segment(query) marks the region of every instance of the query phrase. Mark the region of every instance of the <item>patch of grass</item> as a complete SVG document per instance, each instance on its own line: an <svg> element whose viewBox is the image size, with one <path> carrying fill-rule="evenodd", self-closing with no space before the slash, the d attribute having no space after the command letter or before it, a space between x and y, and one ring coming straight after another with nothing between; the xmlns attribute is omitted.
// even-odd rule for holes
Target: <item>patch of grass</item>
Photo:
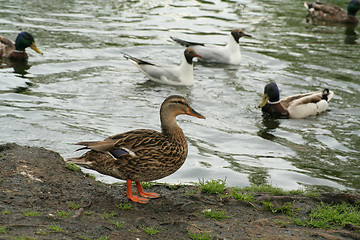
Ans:
<svg viewBox="0 0 360 240"><path fill-rule="evenodd" d="M286 195L290 194L289 192L282 189L281 188L272 186L268 184L263 184L259 185L253 185L242 188L241 189L242 191L249 192L264 192L268 193L272 195Z"/></svg>
<svg viewBox="0 0 360 240"><path fill-rule="evenodd" d="M125 224L123 223L118 222L112 219L109 219L110 222L118 229L124 228L125 226Z"/></svg>
<svg viewBox="0 0 360 240"><path fill-rule="evenodd" d="M110 238L107 236L102 236L97 239L98 240L108 240Z"/></svg>
<svg viewBox="0 0 360 240"><path fill-rule="evenodd" d="M194 184L200 188L202 192L213 194L222 193L225 191L226 187L226 177L224 180L220 179L214 180L206 180L202 179L201 181L199 178L199 183L196 183Z"/></svg>
<svg viewBox="0 0 360 240"><path fill-rule="evenodd" d="M30 216L36 216L40 213L36 211L25 211L24 213L23 211L23 216L29 217Z"/></svg>
<svg viewBox="0 0 360 240"><path fill-rule="evenodd" d="M132 208L132 204L130 203L120 203L115 205L117 206L116 207L122 210L130 210Z"/></svg>
<svg viewBox="0 0 360 240"><path fill-rule="evenodd" d="M8 230L6 226L0 226L0 234L4 234L8 232Z"/></svg>
<svg viewBox="0 0 360 240"><path fill-rule="evenodd" d="M293 207L293 203L287 202L282 206L280 207L274 207L274 205L268 201L261 201L261 202L265 209L270 211L274 213L283 213L290 216L296 211L301 209L296 209Z"/></svg>
<svg viewBox="0 0 360 240"><path fill-rule="evenodd" d="M3 210L5 211L1 211L0 214L6 215L10 215L11 213L11 211L9 210Z"/></svg>
<svg viewBox="0 0 360 240"><path fill-rule="evenodd" d="M86 215L92 215L93 213L93 211L84 211L82 212Z"/></svg>
<svg viewBox="0 0 360 240"><path fill-rule="evenodd" d="M70 212L61 211L57 211L56 215L59 217L68 217L70 214Z"/></svg>
<svg viewBox="0 0 360 240"><path fill-rule="evenodd" d="M154 228L152 227L147 227L143 225L143 226L140 227L141 229L145 231L145 233L147 233L149 235L154 235L160 232L161 230L160 231L159 227Z"/></svg>
<svg viewBox="0 0 360 240"><path fill-rule="evenodd" d="M76 171L74 172L79 171L81 170L81 168L77 166L77 165L73 163L67 162L65 165L66 168L72 171Z"/></svg>
<svg viewBox="0 0 360 240"><path fill-rule="evenodd" d="M288 222L281 220L275 220L274 223L281 226L282 227L286 227L288 224Z"/></svg>
<svg viewBox="0 0 360 240"><path fill-rule="evenodd" d="M343 227L347 224L352 224L356 226L360 226L360 207L349 204L344 202L340 204L332 205L321 202L316 209L312 211L309 215L309 220L305 219L306 220L292 219L292 221L296 224L309 227L326 228L335 228L339 226Z"/></svg>
<svg viewBox="0 0 360 240"><path fill-rule="evenodd" d="M49 225L49 229L56 232L62 232L63 230L63 228L59 225L53 222Z"/></svg>
<svg viewBox="0 0 360 240"><path fill-rule="evenodd" d="M113 217L117 215L116 214L115 212L110 212L108 213L104 212L103 215L104 218L108 220Z"/></svg>
<svg viewBox="0 0 360 240"><path fill-rule="evenodd" d="M226 218L229 218L230 217L225 211L219 210L208 209L203 211L203 215L208 218L215 220L222 220Z"/></svg>
<svg viewBox="0 0 360 240"><path fill-rule="evenodd" d="M142 182L141 184L143 188L144 189L150 189L154 187L157 183L153 181L148 181L150 182Z"/></svg>
<svg viewBox="0 0 360 240"><path fill-rule="evenodd" d="M106 211L103 215L104 218L113 224L116 228L120 229L126 226L122 223L118 222L113 219L112 218L117 215L116 214L115 212L106 213Z"/></svg>
<svg viewBox="0 0 360 240"><path fill-rule="evenodd" d="M95 176L89 173L85 173L85 176L91 179L95 180L97 178Z"/></svg>
<svg viewBox="0 0 360 240"><path fill-rule="evenodd" d="M231 193L231 194L234 198L234 199L242 201L251 203L252 202L256 200L256 198L251 194L247 193L243 193L233 189Z"/></svg>
<svg viewBox="0 0 360 240"><path fill-rule="evenodd" d="M170 184L172 185L167 185L169 189L170 188L172 190L178 190L180 188L186 186L183 184Z"/></svg>
<svg viewBox="0 0 360 240"><path fill-rule="evenodd" d="M76 210L79 209L80 205L73 202L70 202L69 204L69 208L74 209L72 210Z"/></svg>
<svg viewBox="0 0 360 240"><path fill-rule="evenodd" d="M36 240L36 238L31 237L27 236L23 237L25 236L20 236L13 239L16 240Z"/></svg>
<svg viewBox="0 0 360 240"><path fill-rule="evenodd" d="M210 233L196 233L188 232L189 237L193 240L210 240L212 239L209 234Z"/></svg>

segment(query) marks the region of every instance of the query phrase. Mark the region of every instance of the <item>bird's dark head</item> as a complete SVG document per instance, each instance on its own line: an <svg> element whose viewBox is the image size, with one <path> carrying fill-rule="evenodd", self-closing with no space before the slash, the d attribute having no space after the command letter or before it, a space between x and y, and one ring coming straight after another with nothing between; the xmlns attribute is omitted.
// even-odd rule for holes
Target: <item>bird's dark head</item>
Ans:
<svg viewBox="0 0 360 240"><path fill-rule="evenodd" d="M280 96L278 87L276 83L272 82L267 84L264 89L264 94L262 100L259 105L258 107L260 108L264 106L268 101L271 102L276 102L280 100Z"/></svg>
<svg viewBox="0 0 360 240"><path fill-rule="evenodd" d="M243 30L239 29L233 29L231 32L231 34L236 42L239 43L239 39L242 37L253 37L250 35L245 33Z"/></svg>
<svg viewBox="0 0 360 240"><path fill-rule="evenodd" d="M31 48L35 51L40 54L42 54L42 53L37 47L35 43L35 41L33 37L30 33L24 31L24 32L19 33L15 41L15 49L18 51L25 51L25 48L29 47Z"/></svg>
<svg viewBox="0 0 360 240"><path fill-rule="evenodd" d="M360 9L360 1L358 0L351 0L349 4L348 5L347 9L348 15L350 15L355 16L356 14Z"/></svg>

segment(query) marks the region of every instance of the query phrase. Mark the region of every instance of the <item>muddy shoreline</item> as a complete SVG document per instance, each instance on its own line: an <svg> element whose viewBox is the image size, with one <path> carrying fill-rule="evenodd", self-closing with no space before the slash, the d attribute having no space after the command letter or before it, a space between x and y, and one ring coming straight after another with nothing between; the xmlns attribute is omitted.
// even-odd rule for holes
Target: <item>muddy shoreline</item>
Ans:
<svg viewBox="0 0 360 240"><path fill-rule="evenodd" d="M196 186L187 185L176 186L156 185L150 190L161 194L161 198L152 200L147 204L130 203L125 196L125 184L106 184L95 180L80 171L74 171L65 167L65 162L58 153L43 148L23 146L12 143L0 145L0 239L184 239L191 239L189 233L208 235L210 239L360 239L359 229L350 227L333 229L323 229L303 227L291 223L287 215L264 210L257 203L265 199L275 205L279 205L290 202L299 209L298 217L305 216L319 201L330 202L345 202L360 205L360 195L345 193L324 193L319 197L315 198L297 195L283 196L271 196L267 193L257 193L255 203L251 204L230 198L225 198L217 194L202 193ZM215 220L205 217L203 212L211 209L226 212L229 216L222 220Z"/></svg>

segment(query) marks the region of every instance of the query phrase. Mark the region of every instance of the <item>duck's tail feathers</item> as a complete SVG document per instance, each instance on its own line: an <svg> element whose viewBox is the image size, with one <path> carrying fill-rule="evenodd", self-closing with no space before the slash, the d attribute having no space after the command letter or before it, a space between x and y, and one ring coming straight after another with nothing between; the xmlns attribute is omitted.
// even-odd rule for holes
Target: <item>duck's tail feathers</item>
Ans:
<svg viewBox="0 0 360 240"><path fill-rule="evenodd" d="M140 65L142 64L151 65L155 65L155 64L139 59L134 57L127 54L124 54L124 58L128 60L134 64Z"/></svg>
<svg viewBox="0 0 360 240"><path fill-rule="evenodd" d="M185 47L193 46L195 45L199 45L204 46L204 44L202 43L193 42L187 41L180 39L171 36L170 38L177 43Z"/></svg>

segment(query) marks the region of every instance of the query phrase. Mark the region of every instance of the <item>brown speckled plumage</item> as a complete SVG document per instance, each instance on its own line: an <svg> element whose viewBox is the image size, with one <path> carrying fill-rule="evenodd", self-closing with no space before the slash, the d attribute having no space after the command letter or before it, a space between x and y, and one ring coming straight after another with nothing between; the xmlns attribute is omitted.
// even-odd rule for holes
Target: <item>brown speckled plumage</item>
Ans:
<svg viewBox="0 0 360 240"><path fill-rule="evenodd" d="M84 145L85 147L80 149L92 149L80 157L71 159L69 161L119 179L128 180L139 182L156 180L167 176L175 172L182 166L186 159L188 151L187 141L183 132L176 122L176 116L182 114L186 114L200 118L205 118L190 107L186 99L180 96L174 95L167 98L163 103L160 110L161 124L162 132L146 129L140 129L127 132L112 136L102 141L90 142L80 142L76 145Z"/></svg>
<svg viewBox="0 0 360 240"><path fill-rule="evenodd" d="M327 22L339 23L348 24L358 24L358 19L356 16L357 11L360 9L360 2L357 0L352 0L349 4L346 11L340 7L336 5L326 3L322 3L318 2L310 3L305 2L304 5L308 12L308 17L312 18L316 22L320 21Z"/></svg>

